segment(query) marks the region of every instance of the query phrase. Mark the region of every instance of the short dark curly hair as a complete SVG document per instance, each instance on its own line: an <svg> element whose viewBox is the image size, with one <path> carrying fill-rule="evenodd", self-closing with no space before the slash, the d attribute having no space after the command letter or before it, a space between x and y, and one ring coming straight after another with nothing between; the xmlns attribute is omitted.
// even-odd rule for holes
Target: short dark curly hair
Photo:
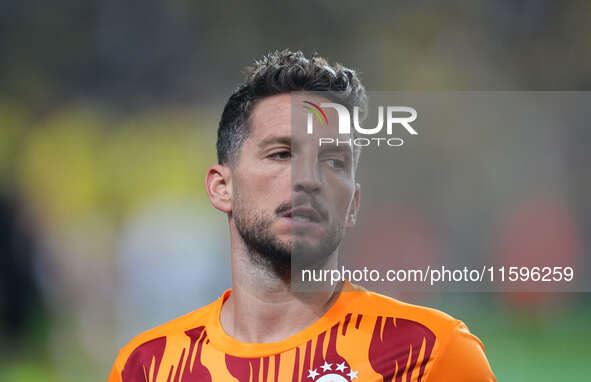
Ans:
<svg viewBox="0 0 591 382"><path fill-rule="evenodd" d="M361 120L367 111L367 96L364 88L356 72L338 63L331 66L325 58L315 55L308 60L301 51L282 50L269 53L260 60L255 61L254 66L246 68L246 79L232 94L225 105L219 125L217 139L217 149L218 163L233 165L238 157L241 146L248 137L248 118L257 101L265 97L298 91L327 91L331 98L345 106L350 110L355 106L359 107L359 113Z"/></svg>

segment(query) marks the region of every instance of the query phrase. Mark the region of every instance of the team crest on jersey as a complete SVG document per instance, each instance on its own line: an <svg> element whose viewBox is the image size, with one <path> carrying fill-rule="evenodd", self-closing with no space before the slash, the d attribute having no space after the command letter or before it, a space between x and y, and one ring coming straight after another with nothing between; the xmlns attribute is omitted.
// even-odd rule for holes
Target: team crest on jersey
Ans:
<svg viewBox="0 0 591 382"><path fill-rule="evenodd" d="M347 373L348 367L345 362L337 363L328 363L326 360L323 365L316 369L310 369L308 372L308 378L316 382L349 382L354 380L358 378L358 371L349 370Z"/></svg>

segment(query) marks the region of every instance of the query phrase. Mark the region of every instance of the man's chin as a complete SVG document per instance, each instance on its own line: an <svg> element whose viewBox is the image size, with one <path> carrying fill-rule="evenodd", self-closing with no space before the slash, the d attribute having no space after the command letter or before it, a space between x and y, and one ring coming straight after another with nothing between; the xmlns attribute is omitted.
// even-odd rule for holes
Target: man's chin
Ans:
<svg viewBox="0 0 591 382"><path fill-rule="evenodd" d="M333 252L332 248L328 248L322 243L317 243L307 240L296 240L291 248L291 259L293 265L302 266L320 266L324 264Z"/></svg>
<svg viewBox="0 0 591 382"><path fill-rule="evenodd" d="M287 248L291 254L306 253L312 253L322 255L324 248L324 243L328 242L329 239L325 238L321 239L315 238L311 238L307 235L294 234L285 235L287 236L279 240L279 242L283 248ZM329 255L329 253L325 255Z"/></svg>
<svg viewBox="0 0 591 382"><path fill-rule="evenodd" d="M305 229L299 229L293 228L288 231L284 231L276 236L283 242L287 244L296 243L300 243L311 246L317 246L330 240L329 233L322 229L316 231L312 231Z"/></svg>

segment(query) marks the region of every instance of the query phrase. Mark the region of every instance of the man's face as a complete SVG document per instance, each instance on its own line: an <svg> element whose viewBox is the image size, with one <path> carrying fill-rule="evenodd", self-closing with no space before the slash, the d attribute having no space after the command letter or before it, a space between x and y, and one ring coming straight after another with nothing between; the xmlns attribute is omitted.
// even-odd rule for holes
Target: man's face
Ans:
<svg viewBox="0 0 591 382"><path fill-rule="evenodd" d="M329 101L318 96L305 98L302 94L284 94L261 99L252 110L249 122L249 136L242 146L232 174L233 184L232 217L239 232L250 249L260 254L264 260L289 265L292 255L307 258L303 261L321 262L334 252L343 238L348 220L357 209L359 191L354 178L353 152L351 146L345 144L338 147L318 144L319 136L347 138L337 133L338 120L335 110L327 110L329 124L320 128L316 127L313 135L306 134L306 123L308 112L301 104L304 99L318 104Z"/></svg>

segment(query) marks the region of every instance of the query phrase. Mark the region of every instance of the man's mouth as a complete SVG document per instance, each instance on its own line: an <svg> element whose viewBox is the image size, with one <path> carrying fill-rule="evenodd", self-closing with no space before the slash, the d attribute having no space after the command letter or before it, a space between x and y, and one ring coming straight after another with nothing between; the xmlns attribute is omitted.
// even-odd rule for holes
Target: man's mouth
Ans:
<svg viewBox="0 0 591 382"><path fill-rule="evenodd" d="M281 216L284 217L289 218L294 221L303 222L316 222L314 223L321 222L322 218L321 214L317 212L314 208L307 206L298 206L287 211Z"/></svg>

